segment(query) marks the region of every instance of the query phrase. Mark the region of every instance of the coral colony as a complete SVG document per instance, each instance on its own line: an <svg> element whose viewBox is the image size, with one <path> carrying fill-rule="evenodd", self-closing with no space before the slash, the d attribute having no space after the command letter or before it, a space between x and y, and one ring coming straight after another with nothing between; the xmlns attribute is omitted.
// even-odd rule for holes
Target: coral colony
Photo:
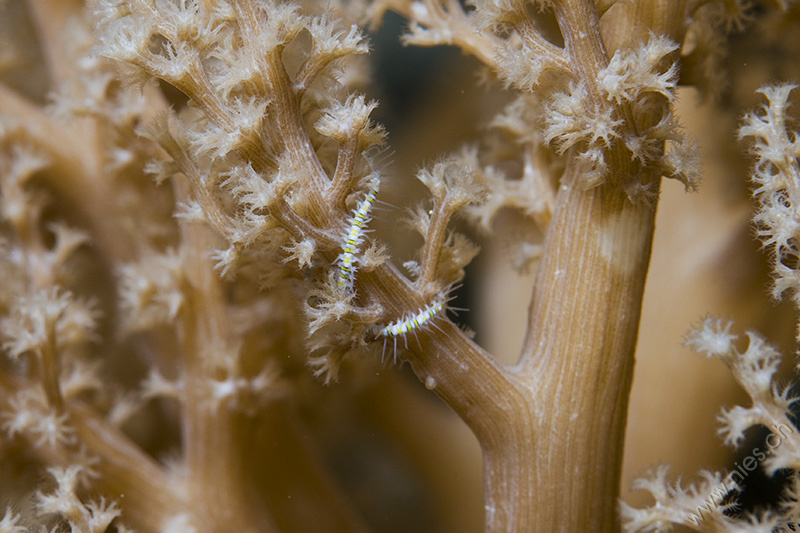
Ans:
<svg viewBox="0 0 800 533"><path fill-rule="evenodd" d="M0 349L0 532L102 532L453 531L661 531L680 524L698 531L778 531L798 521L800 485L794 475L766 510L737 509L736 496L753 470L794 472L800 465L800 439L791 418L792 388L777 384L779 353L755 332L740 340L730 322L709 318L688 337L690 348L723 361L750 397L751 407L730 407L719 416L724 443L742 448L749 427L767 427L768 442L724 472L706 472L698 485L668 481L665 467L635 484L656 500L640 505L619 502L626 422L638 331L660 190L670 179L693 191L701 180L698 146L679 125L675 108L678 85L690 86L710 102L737 79L723 62L731 31L753 32L768 20L781 40L797 33L797 7L788 0L387 0L340 2L277 0L22 0L0 3ZM406 45L457 47L482 74L468 78L481 87L469 110L449 108L460 100L444 97L413 125L424 144L468 112L482 126L465 147L414 165L417 173L389 171L387 131L372 117L379 103L370 98L367 27L377 30L388 10L407 19ZM745 116L738 135L752 147L756 233L771 254L775 294L800 302L799 142L789 108L794 86L774 83L760 90L765 106ZM480 252L475 240L504 246L508 255L483 258L536 271L518 358L506 364L447 313L454 286L485 281L464 269ZM483 461L472 460L479 500L462 505L463 484L443 484L441 471L467 455L464 438L446 440L440 398L476 439ZM379 187L400 199L380 216L418 233L417 250L401 251L371 218ZM786 66L772 51L758 62ZM423 197L406 196L413 180Z"/></svg>

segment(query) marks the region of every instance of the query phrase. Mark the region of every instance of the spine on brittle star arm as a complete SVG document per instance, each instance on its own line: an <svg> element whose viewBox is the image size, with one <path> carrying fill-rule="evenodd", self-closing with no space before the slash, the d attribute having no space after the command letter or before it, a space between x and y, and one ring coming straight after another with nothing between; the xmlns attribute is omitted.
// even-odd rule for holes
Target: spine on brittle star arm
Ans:
<svg viewBox="0 0 800 533"><path fill-rule="evenodd" d="M444 308L446 303L446 299L440 298L426 307L418 310L416 314L407 315L399 320L384 326L377 325L372 327L371 332L377 337L384 337L384 349L382 355L382 361L385 355L386 341L390 337L394 339L394 357L395 363L397 358L397 338L402 336L407 349L407 344L405 335L410 332L415 332L422 327L433 320Z"/></svg>
<svg viewBox="0 0 800 533"><path fill-rule="evenodd" d="M342 252L337 259L339 267L339 272L337 280L337 284L340 290L352 290L356 267L355 266L358 260L357 255L359 251L359 247L363 241L365 228L371 218L369 213L377 194L378 188L375 184L367 194L354 211L349 223L349 228L344 238L344 243L342 248Z"/></svg>
<svg viewBox="0 0 800 533"><path fill-rule="evenodd" d="M417 314L408 316L403 319L388 325L378 331L379 335L386 337L390 336L395 337L403 335L419 328L431 320L444 308L444 301L439 301L419 310Z"/></svg>

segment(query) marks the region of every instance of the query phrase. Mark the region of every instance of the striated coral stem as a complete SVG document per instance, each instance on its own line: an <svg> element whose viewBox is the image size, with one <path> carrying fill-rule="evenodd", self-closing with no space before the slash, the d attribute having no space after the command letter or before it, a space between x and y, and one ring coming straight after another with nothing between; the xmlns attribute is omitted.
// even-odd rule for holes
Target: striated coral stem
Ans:
<svg viewBox="0 0 800 533"><path fill-rule="evenodd" d="M248 507L250 500L247 496L237 438L237 414L225 404L215 405L208 386L215 378L215 366L208 360L216 355L213 350L224 350L230 342L231 327L226 317L220 282L203 253L197 253L210 247L206 228L195 226L183 227L186 261L192 267L189 273L190 283L184 310L181 314L183 330L181 336L186 387L183 400L184 445L189 497L195 505L196 520L203 525L203 531L213 532L236 531L249 532L277 530L262 517L259 522Z"/></svg>
<svg viewBox="0 0 800 533"><path fill-rule="evenodd" d="M615 523L615 504L622 458L624 431L638 322L653 230L654 212L651 208L632 205L619 190L602 186L587 192L571 186L560 190L538 277L519 373L531 389L536 407L529 422L535 426L531 448L537 451L530 456L535 474L530 494L538 526L574 530L612 531ZM565 476L565 468L575 474Z"/></svg>

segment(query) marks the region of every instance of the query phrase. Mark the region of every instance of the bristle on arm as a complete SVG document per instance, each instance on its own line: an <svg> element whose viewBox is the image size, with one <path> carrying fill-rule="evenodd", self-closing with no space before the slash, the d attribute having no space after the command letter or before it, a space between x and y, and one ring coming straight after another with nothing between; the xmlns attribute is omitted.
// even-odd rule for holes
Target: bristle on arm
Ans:
<svg viewBox="0 0 800 533"><path fill-rule="evenodd" d="M378 191L378 185L375 184L355 209L349 223L349 228L345 235L341 253L338 258L339 269L337 284L340 290L347 291L352 291L355 271L361 244L362 244L367 225L371 219L370 212Z"/></svg>
<svg viewBox="0 0 800 533"><path fill-rule="evenodd" d="M397 362L397 338L402 336L406 349L408 349L406 335L412 331L416 336L417 331L429 324L435 326L432 321L440 314L445 307L446 303L446 298L438 297L434 302L413 314L409 314L398 320L387 325L383 326L378 325L373 327L372 332L376 337L384 337L384 352L385 350L385 343L388 338L393 338L395 348L394 361Z"/></svg>

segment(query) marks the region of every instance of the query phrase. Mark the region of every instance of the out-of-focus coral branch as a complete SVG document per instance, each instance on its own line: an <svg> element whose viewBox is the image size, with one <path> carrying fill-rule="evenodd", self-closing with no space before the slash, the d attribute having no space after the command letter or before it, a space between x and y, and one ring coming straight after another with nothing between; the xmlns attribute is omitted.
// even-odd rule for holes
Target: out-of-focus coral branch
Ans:
<svg viewBox="0 0 800 533"><path fill-rule="evenodd" d="M764 427L769 433L763 445L752 449L739 467L725 475L704 473L705 482L685 489L666 483L666 468L662 467L651 478L637 481L637 488L649 491L655 499L654 505L640 510L622 503L622 513L627 531L648 531L673 525L687 525L697 531L772 531L793 526L798 515L797 504L796 479L785 488L782 502L770 513L748 514L742 519L733 519L725 514L733 508L724 501L745 487L748 474L760 466L771 476L783 468L796 472L800 467L800 444L792 405L798 401L792 385L780 386L775 378L781 359L780 353L755 332L747 332L747 348L743 351L737 347L738 335L731 332L732 323L718 319L707 318L701 327L691 332L687 344L699 353L719 358L728 366L737 382L750 398L751 406L724 409L718 417L720 424L719 434L729 446L740 447L744 441L746 431L754 427ZM787 111L793 84L764 87L759 91L769 101L760 112L747 114L739 131L740 138L754 138L752 152L755 158L752 179L756 186L752 193L759 206L754 218L759 237L772 254L773 270L776 280L773 294L777 298L786 290L791 291L797 307L796 270L791 267L797 254L795 243L799 218L792 207L797 203L798 161L797 133L790 130Z"/></svg>

